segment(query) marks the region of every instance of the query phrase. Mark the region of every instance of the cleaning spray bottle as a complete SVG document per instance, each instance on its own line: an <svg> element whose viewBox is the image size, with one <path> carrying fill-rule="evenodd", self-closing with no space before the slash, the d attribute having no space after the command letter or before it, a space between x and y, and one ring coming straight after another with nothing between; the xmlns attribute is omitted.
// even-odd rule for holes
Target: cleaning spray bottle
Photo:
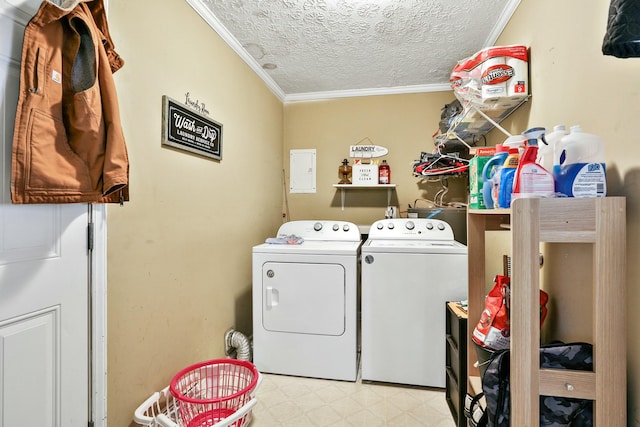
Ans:
<svg viewBox="0 0 640 427"><path fill-rule="evenodd" d="M606 197L606 175L604 145L603 141L597 136L583 132L581 126L577 125L571 127L571 132L560 140L556 150L556 163L553 170L553 174L556 181L556 191L570 197Z"/></svg>
<svg viewBox="0 0 640 427"><path fill-rule="evenodd" d="M523 134L527 140L526 147L520 161L515 175L513 191L513 198L520 197L548 197L553 196L555 189L553 174L542 167L535 162L538 154L538 139L543 139L546 129L541 127L526 130Z"/></svg>
<svg viewBox="0 0 640 427"><path fill-rule="evenodd" d="M519 163L519 149L514 147L509 149L507 157L497 177L498 179L493 182L494 189L492 194L497 197L494 200L499 208L509 208L511 204L514 177Z"/></svg>
<svg viewBox="0 0 640 427"><path fill-rule="evenodd" d="M509 148L502 144L497 144L495 153L484 166L482 173L483 185L482 189L484 204L487 209L493 209L496 205L492 196L493 186L493 180L496 179L508 154Z"/></svg>
<svg viewBox="0 0 640 427"><path fill-rule="evenodd" d="M525 137L522 135L512 135L505 139L502 144L510 149L512 148L516 148L519 150L519 154L522 155L523 153L526 141Z"/></svg>

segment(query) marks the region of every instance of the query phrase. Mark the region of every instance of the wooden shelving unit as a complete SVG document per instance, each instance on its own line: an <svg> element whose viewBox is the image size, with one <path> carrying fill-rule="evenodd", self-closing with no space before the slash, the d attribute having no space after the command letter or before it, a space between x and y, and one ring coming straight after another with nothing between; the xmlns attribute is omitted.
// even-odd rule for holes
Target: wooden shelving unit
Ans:
<svg viewBox="0 0 640 427"><path fill-rule="evenodd" d="M626 199L621 197L583 199L518 199L513 202L511 210L470 210L468 216L469 303L469 325L472 330L484 307L485 287L485 230L511 230L512 283L511 296L511 426L539 426L539 395L545 395L594 400L594 426L626 426L626 284L625 280L626 258ZM593 245L593 326L594 372L545 369L539 369L539 289L540 285L539 254L540 242L557 243L584 243ZM474 351L468 351L469 390L479 391L480 384L478 370L474 365L476 358ZM584 291L585 283L565 283L579 291ZM468 349L472 348L471 333L468 333Z"/></svg>

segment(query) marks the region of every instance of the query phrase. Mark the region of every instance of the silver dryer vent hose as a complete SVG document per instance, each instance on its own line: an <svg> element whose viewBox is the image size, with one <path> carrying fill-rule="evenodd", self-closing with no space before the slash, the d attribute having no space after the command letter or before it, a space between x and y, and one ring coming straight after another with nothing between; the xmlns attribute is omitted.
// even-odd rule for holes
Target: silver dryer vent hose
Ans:
<svg viewBox="0 0 640 427"><path fill-rule="evenodd" d="M251 346L250 341L243 333L230 329L225 332L225 352L227 356L230 356L233 350L236 349L236 359L241 360L251 361Z"/></svg>

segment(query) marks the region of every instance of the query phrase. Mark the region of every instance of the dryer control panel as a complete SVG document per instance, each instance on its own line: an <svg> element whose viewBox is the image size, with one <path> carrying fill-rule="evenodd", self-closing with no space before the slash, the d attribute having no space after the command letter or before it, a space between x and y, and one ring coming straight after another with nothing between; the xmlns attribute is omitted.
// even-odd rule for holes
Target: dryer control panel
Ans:
<svg viewBox="0 0 640 427"><path fill-rule="evenodd" d="M370 229L368 238L371 240L392 239L397 240L428 240L451 241L455 240L452 228L447 222L435 219L417 218L396 218L380 220L373 223Z"/></svg>
<svg viewBox="0 0 640 427"><path fill-rule="evenodd" d="M357 242L361 240L361 236L358 226L350 222L342 221L320 220L302 220L300 221L292 221L282 224L278 231L278 236L286 236L293 235L302 237L307 241L319 240L320 241L348 241Z"/></svg>

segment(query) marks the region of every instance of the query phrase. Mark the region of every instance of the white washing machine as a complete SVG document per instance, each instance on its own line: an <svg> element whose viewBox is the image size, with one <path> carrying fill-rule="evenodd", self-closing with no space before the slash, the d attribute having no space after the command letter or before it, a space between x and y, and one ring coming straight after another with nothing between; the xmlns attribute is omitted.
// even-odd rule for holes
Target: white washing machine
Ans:
<svg viewBox="0 0 640 427"><path fill-rule="evenodd" d="M446 301L463 300L467 298L467 247L455 240L452 228L444 221L432 219L384 219L372 224L368 238L361 248L362 263L361 268L361 316L362 339L361 358L363 380L405 384L441 388L445 388L445 306Z"/></svg>
<svg viewBox="0 0 640 427"><path fill-rule="evenodd" d="M320 378L355 381L358 367L357 352L358 329L357 320L357 298L359 279L359 252L361 244L361 236L357 225L342 221L292 221L282 225L278 231L278 236L296 235L303 238L304 242L298 245L266 243L253 247L253 339L254 363L261 372Z"/></svg>

